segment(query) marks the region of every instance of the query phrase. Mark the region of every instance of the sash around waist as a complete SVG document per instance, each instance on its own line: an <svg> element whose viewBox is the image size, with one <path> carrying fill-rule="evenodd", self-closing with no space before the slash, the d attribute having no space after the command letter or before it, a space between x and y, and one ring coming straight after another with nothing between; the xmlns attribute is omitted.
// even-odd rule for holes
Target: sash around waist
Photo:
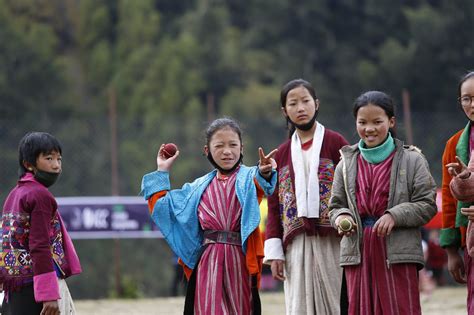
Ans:
<svg viewBox="0 0 474 315"><path fill-rule="evenodd" d="M204 244L215 243L229 244L232 245L241 246L241 239L240 232L225 231L211 230L205 230L204 233Z"/></svg>
<svg viewBox="0 0 474 315"><path fill-rule="evenodd" d="M379 218L380 217L371 216L367 216L365 217L361 217L362 225L363 228L368 227L373 227L375 223Z"/></svg>

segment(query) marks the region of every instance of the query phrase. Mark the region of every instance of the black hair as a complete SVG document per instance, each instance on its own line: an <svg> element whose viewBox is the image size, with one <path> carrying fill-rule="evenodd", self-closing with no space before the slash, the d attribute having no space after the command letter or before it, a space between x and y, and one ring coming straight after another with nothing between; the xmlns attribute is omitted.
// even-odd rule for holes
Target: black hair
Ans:
<svg viewBox="0 0 474 315"><path fill-rule="evenodd" d="M357 114L360 108L371 104L382 108L388 117L390 119L395 116L395 105L393 99L387 94L383 92L379 91L368 91L358 96L353 105L353 114L355 118L357 118ZM393 128L388 129L394 138L396 136L395 131Z"/></svg>
<svg viewBox="0 0 474 315"><path fill-rule="evenodd" d="M29 132L20 140L18 148L19 158L19 169L18 174L21 179L27 171L24 165L23 165L25 161L35 166L36 166L36 161L41 153L46 154L50 153L55 151L62 155L62 148L60 143L55 137L48 133L44 132Z"/></svg>
<svg viewBox="0 0 474 315"><path fill-rule="evenodd" d="M309 82L305 80L300 78L301 79L295 79L290 81L285 84L281 90L280 95L280 103L282 108L286 107L287 96L290 91L296 88L301 86L305 88L310 94L315 102L318 98L314 88ZM295 130L295 126L291 122L287 116L286 118L287 128L289 132L289 138L293 134ZM318 116L319 108L315 113L315 118Z"/></svg>
<svg viewBox="0 0 474 315"><path fill-rule="evenodd" d="M458 97L462 96L461 95L461 88L464 83L465 82L469 79L474 77L474 71L470 71L461 78L458 85Z"/></svg>
<svg viewBox="0 0 474 315"><path fill-rule="evenodd" d="M206 142L206 143L209 147L212 136L218 131L222 129L229 128L231 129L238 134L240 141L242 145L242 131L237 121L231 118L227 117L222 117L224 118L219 118L214 120L208 127L205 132Z"/></svg>

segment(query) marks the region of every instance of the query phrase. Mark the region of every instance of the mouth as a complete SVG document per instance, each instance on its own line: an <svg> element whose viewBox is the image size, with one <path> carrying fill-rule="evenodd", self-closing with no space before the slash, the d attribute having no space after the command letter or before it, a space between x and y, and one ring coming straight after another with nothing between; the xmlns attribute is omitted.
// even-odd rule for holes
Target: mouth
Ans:
<svg viewBox="0 0 474 315"><path fill-rule="evenodd" d="M366 135L365 139L367 139L365 140L372 142L370 141L374 141L378 138L374 135Z"/></svg>
<svg viewBox="0 0 474 315"><path fill-rule="evenodd" d="M297 115L297 120L304 120L308 118L308 116L306 115L299 115L298 117Z"/></svg>
<svg viewBox="0 0 474 315"><path fill-rule="evenodd" d="M224 163L230 163L234 162L234 159L230 158L225 158L220 160Z"/></svg>

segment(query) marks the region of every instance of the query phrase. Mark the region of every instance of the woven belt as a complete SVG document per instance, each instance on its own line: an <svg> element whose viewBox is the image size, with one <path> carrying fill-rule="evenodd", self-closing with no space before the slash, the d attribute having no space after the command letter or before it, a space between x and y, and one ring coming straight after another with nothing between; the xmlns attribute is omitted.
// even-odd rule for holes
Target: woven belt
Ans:
<svg viewBox="0 0 474 315"><path fill-rule="evenodd" d="M241 246L241 237L239 232L225 231L210 230L206 230L205 232L204 230L204 244L215 243L220 243L234 245Z"/></svg>
<svg viewBox="0 0 474 315"><path fill-rule="evenodd" d="M379 218L379 217L370 216L366 216L361 218L363 228L368 227L373 227L375 223Z"/></svg>

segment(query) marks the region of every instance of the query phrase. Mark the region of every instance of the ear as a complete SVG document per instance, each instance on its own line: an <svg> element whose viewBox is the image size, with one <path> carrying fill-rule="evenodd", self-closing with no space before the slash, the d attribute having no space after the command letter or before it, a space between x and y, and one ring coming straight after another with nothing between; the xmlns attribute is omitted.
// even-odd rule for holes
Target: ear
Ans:
<svg viewBox="0 0 474 315"><path fill-rule="evenodd" d="M318 111L319 109L320 104L319 99L315 99L315 111Z"/></svg>
<svg viewBox="0 0 474 315"><path fill-rule="evenodd" d="M287 117L288 117L287 110L286 112L286 107L281 107L281 110L284 116Z"/></svg>
<svg viewBox="0 0 474 315"><path fill-rule="evenodd" d="M389 126L390 128L394 128L396 120L395 121L395 117L391 117L389 120Z"/></svg>
<svg viewBox="0 0 474 315"><path fill-rule="evenodd" d="M35 166L28 162L24 160L23 162L23 166L29 171L33 171L35 170Z"/></svg>
<svg viewBox="0 0 474 315"><path fill-rule="evenodd" d="M207 156L209 152L209 149L207 145L206 144L203 148L203 152L205 156Z"/></svg>

